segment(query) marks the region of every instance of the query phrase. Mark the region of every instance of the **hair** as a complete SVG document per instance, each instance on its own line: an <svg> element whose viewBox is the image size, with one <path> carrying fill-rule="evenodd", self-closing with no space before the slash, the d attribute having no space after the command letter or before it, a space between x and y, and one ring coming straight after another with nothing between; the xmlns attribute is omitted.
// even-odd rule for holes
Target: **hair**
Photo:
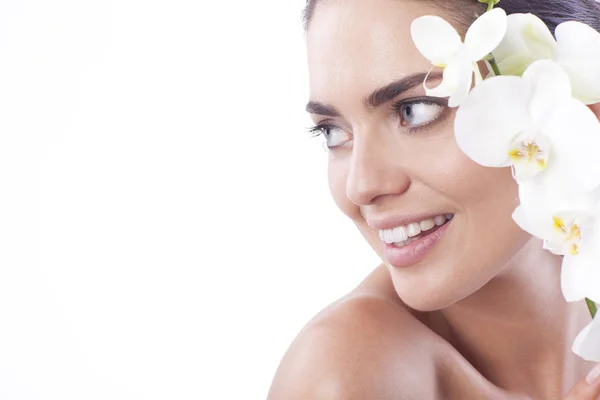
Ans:
<svg viewBox="0 0 600 400"><path fill-rule="evenodd" d="M544 21L553 34L556 26L563 22L575 20L588 25L600 32L600 3L595 0L501 0L496 6L505 10L507 14L526 13L534 14ZM455 21L463 26L468 27L472 22L476 15L480 15L485 11L486 5L475 0L419 0L435 4L447 11ZM303 22L305 30L307 30L319 0L307 0L303 15ZM470 7L465 7L467 1Z"/></svg>

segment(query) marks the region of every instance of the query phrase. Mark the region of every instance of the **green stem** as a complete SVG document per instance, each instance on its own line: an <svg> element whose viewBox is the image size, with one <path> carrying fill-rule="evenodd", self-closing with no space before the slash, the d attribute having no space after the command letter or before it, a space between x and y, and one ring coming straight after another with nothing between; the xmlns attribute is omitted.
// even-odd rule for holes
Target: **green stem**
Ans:
<svg viewBox="0 0 600 400"><path fill-rule="evenodd" d="M492 10L494 6L494 0L489 0L488 2L488 6L486 12L488 12Z"/></svg>
<svg viewBox="0 0 600 400"><path fill-rule="evenodd" d="M597 312L597 307L596 303L587 298L585 298L586 303L588 307L588 309L592 317L592 319L594 318Z"/></svg>
<svg viewBox="0 0 600 400"><path fill-rule="evenodd" d="M493 57L489 62L491 66L493 71L496 76L500 76L501 74L498 66L495 59Z"/></svg>

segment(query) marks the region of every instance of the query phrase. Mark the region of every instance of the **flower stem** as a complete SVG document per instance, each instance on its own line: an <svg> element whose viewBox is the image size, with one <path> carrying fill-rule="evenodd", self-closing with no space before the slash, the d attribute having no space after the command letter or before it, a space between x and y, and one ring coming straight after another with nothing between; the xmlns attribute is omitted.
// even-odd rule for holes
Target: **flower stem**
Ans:
<svg viewBox="0 0 600 400"><path fill-rule="evenodd" d="M491 66L493 71L496 76L500 76L501 74L501 73L495 59L493 57L489 62Z"/></svg>
<svg viewBox="0 0 600 400"><path fill-rule="evenodd" d="M500 0L477 0L478 2L483 3L487 3L487 8L486 12L487 12L491 11L494 7Z"/></svg>
<svg viewBox="0 0 600 400"><path fill-rule="evenodd" d="M597 312L597 307L596 303L587 298L585 298L586 303L588 307L588 309L592 317L592 319L594 318Z"/></svg>

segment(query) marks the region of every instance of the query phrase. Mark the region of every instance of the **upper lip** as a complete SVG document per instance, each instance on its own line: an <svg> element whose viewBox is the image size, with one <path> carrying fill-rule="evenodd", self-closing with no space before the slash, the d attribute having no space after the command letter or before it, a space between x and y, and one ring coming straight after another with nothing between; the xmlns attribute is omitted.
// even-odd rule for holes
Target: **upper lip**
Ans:
<svg viewBox="0 0 600 400"><path fill-rule="evenodd" d="M418 223L425 220L434 218L439 215L447 215L452 213L437 212L435 213L408 214L393 216L379 216L367 219L367 224L372 227L376 229L382 230L389 229L393 229L397 227L404 226L408 225L412 223Z"/></svg>

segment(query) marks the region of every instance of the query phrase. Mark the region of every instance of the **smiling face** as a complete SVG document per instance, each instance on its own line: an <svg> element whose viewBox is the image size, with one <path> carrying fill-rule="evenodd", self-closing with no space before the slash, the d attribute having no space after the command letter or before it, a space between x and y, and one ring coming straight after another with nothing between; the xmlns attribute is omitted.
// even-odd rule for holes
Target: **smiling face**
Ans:
<svg viewBox="0 0 600 400"><path fill-rule="evenodd" d="M329 179L331 192L339 208L352 219L369 243L389 267L396 292L406 304L417 310L426 311L445 307L473 293L494 277L531 237L516 226L511 216L518 203L517 187L508 168L483 168L467 158L457 146L453 131L455 110L447 107L444 99L427 97L422 86L423 78L430 69L430 64L416 49L410 36L410 25L415 18L425 15L439 15L451 21L456 20L428 2L407 0L323 0L317 6L307 33L307 42L310 84L311 116L329 145ZM417 223L424 221L424 228L428 228L434 216L453 214L452 219L443 226L425 230L414 243L401 247L383 242L393 233L377 229L405 226L412 235ZM395 229L396 240L402 239L403 230ZM430 77L428 86L436 86L440 81Z"/></svg>

